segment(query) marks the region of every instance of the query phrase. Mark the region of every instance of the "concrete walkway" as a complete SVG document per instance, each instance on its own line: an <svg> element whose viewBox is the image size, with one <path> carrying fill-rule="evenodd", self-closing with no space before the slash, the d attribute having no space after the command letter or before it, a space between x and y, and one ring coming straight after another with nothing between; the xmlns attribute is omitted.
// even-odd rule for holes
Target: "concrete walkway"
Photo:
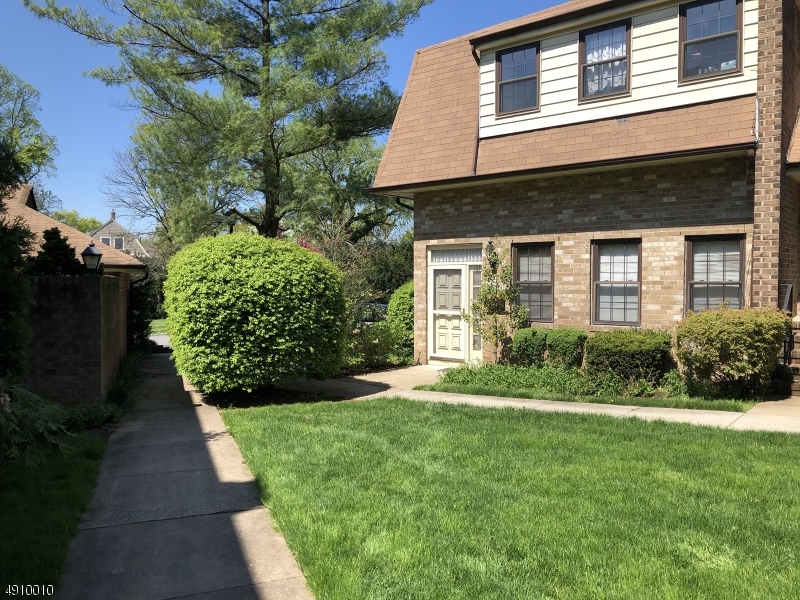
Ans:
<svg viewBox="0 0 800 600"><path fill-rule="evenodd" d="M283 537L275 532L268 512L262 505L253 478L215 408L201 404L197 395L185 390L167 354L152 354L143 362L142 381L133 404L110 439L90 506L72 543L56 594L61 600L99 600L196 598L206 600L266 600L313 599L303 576Z"/></svg>
<svg viewBox="0 0 800 600"><path fill-rule="evenodd" d="M413 386L435 383L441 371L449 367L445 365L422 365L360 376L323 381L304 380L292 382L283 386L290 389L326 394L337 397L352 399L367 399L385 396L397 396L412 400L458 404L497 408L510 407L545 411L566 412L659 420L744 430L756 430L800 433L800 398L762 402L746 413L722 411L660 408L519 399L438 392L414 391Z"/></svg>

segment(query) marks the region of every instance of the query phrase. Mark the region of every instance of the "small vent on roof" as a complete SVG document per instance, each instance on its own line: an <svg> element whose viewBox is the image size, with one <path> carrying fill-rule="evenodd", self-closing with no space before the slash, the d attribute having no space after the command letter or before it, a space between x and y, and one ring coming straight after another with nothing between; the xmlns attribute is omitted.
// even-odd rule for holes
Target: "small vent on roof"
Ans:
<svg viewBox="0 0 800 600"><path fill-rule="evenodd" d="M617 118L616 121L618 123L625 123L630 121L630 118L628 117L625 117L621 118Z"/></svg>

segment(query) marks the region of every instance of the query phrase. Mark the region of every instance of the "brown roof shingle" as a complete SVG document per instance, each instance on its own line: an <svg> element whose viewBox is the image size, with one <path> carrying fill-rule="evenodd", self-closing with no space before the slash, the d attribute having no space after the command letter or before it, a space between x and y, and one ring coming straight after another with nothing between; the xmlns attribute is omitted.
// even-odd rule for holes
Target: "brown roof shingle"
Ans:
<svg viewBox="0 0 800 600"><path fill-rule="evenodd" d="M472 56L472 48L467 38L460 38L416 52L407 84L373 186L378 188L413 182L463 177L471 174L478 115L478 95L479 91L478 68Z"/></svg>
<svg viewBox="0 0 800 600"><path fill-rule="evenodd" d="M8 215L12 220L19 216L30 230L36 235L36 239L33 250L37 252L43 240L43 232L47 229L57 227L75 250L78 256L93 240L91 236L69 226L39 212L29 206L33 196L32 185L19 186L15 193L5 200ZM101 250L103 254L102 261L107 271L118 269L130 270L135 269L144 271L148 268L132 256L118 250L102 245Z"/></svg>
<svg viewBox="0 0 800 600"><path fill-rule="evenodd" d="M616 118L481 140L476 176L577 165L588 166L592 164L746 145L754 142L753 132L755 109L754 96L745 97L630 116L620 123Z"/></svg>

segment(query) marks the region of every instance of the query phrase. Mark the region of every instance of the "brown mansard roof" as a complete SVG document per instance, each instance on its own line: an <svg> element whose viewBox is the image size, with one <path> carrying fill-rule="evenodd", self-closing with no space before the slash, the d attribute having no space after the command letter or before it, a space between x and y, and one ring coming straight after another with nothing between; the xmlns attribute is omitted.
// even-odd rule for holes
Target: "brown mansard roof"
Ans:
<svg viewBox="0 0 800 600"><path fill-rule="evenodd" d="M684 153L693 153L752 145L755 108L754 95L630 116L619 115L629 120L620 122L617 118L483 139L479 142L477 160L475 154L478 131L479 73L471 42L482 41L495 34L508 35L520 27L567 15L571 18L584 9L601 10L609 1L575 0L549 9L417 51L402 100L373 185L374 192L391 194L404 188L530 171L557 169L652 158Z"/></svg>
<svg viewBox="0 0 800 600"><path fill-rule="evenodd" d="M91 236L56 220L37 211L32 185L20 185L13 194L4 200L8 215L12 219L19 217L36 236L33 251L37 253L43 240L43 232L47 229L57 227L78 255L93 241ZM147 267L135 258L127 253L102 245L102 262L107 271L130 270L146 271Z"/></svg>

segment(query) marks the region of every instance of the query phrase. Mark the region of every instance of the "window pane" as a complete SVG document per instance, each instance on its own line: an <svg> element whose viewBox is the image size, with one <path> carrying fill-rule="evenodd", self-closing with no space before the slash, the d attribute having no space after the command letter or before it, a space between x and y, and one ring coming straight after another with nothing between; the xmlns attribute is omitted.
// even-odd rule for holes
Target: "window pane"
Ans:
<svg viewBox="0 0 800 600"><path fill-rule="evenodd" d="M536 74L536 47L523 49L505 53L501 55L501 81L507 81L532 76Z"/></svg>
<svg viewBox="0 0 800 600"><path fill-rule="evenodd" d="M585 35L584 40L584 63L591 63L610 60L614 58L622 57L627 55L627 25L620 25L615 27L599 31Z"/></svg>
<svg viewBox="0 0 800 600"><path fill-rule="evenodd" d="M692 243L693 281L739 281L740 273L740 242L736 240L712 240L710 241L697 241Z"/></svg>
<svg viewBox="0 0 800 600"><path fill-rule="evenodd" d="M626 284L599 284L595 287L597 291L596 308L596 320L617 322L634 323L638 322L638 284L624 283Z"/></svg>
<svg viewBox="0 0 800 600"><path fill-rule="evenodd" d="M105 244L109 246L111 245L111 238L109 237L101 237L101 243Z"/></svg>
<svg viewBox="0 0 800 600"><path fill-rule="evenodd" d="M738 65L738 32L729 35L709 40L689 43L684 46L684 76L688 77L736 69Z"/></svg>
<svg viewBox="0 0 800 600"><path fill-rule="evenodd" d="M551 281L551 248L547 246L539 247L523 247L517 249L517 260L518 280L522 282L529 281Z"/></svg>
<svg viewBox="0 0 800 600"><path fill-rule="evenodd" d="M695 283L690 286L690 309L695 312L705 309L716 309L720 307L725 300L731 308L741 308L740 295L740 284L719 284Z"/></svg>
<svg viewBox="0 0 800 600"><path fill-rule="evenodd" d="M599 262L599 266L598 281L638 281L638 244L598 244Z"/></svg>
<svg viewBox="0 0 800 600"><path fill-rule="evenodd" d="M518 304L528 308L528 320L553 320L553 303L552 284L545 284L523 283L520 286L520 294L518 300Z"/></svg>
<svg viewBox="0 0 800 600"><path fill-rule="evenodd" d="M736 0L722 0L717 2L712 2L688 8L686 12L686 37L687 41L720 34L736 30Z"/></svg>
<svg viewBox="0 0 800 600"><path fill-rule="evenodd" d="M117 249L122 250L124 246L124 239L120 237L118 237L114 239L114 248Z"/></svg>
<svg viewBox="0 0 800 600"><path fill-rule="evenodd" d="M537 107L537 78L530 79L501 84L501 112Z"/></svg>
<svg viewBox="0 0 800 600"><path fill-rule="evenodd" d="M588 96L600 94L619 92L627 90L627 59L624 60L602 63L598 65L584 67L584 96Z"/></svg>

